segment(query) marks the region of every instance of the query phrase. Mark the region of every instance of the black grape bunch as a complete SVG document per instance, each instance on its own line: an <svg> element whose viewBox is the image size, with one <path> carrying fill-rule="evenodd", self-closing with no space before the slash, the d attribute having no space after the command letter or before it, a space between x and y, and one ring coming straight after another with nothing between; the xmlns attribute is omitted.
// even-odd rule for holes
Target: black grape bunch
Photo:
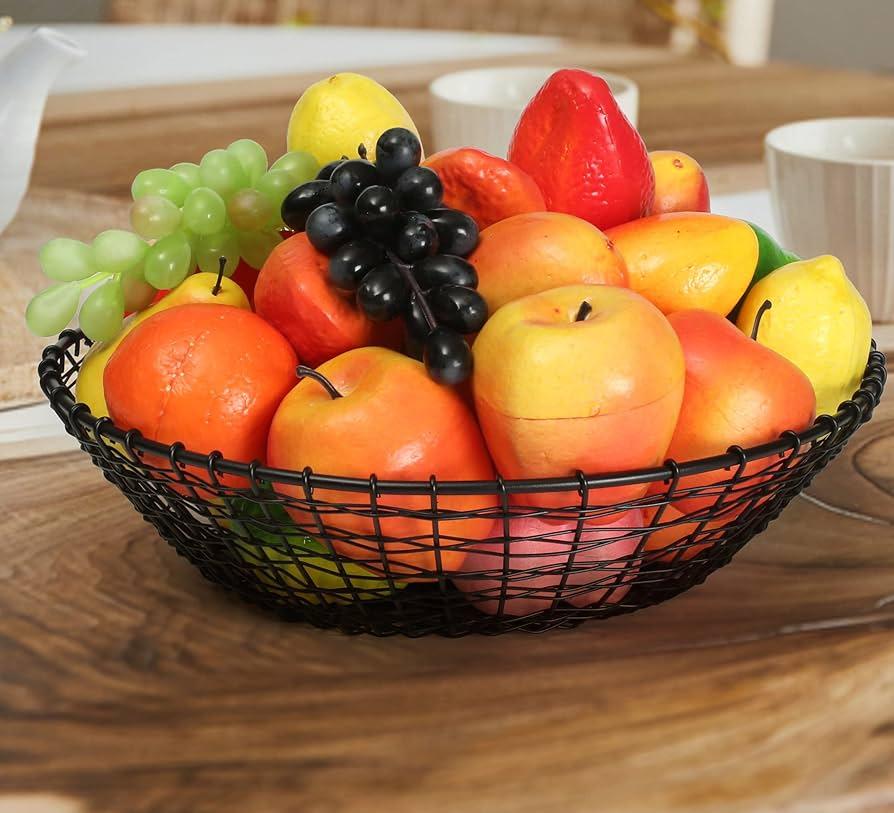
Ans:
<svg viewBox="0 0 894 813"><path fill-rule="evenodd" d="M338 289L355 294L358 305L370 320L384 322L400 317L404 322L410 346L421 347L423 360L431 378L451 386L466 380L472 372L472 353L464 336L480 331L488 316L487 305L477 290L478 275L467 259L478 244L479 230L475 220L463 212L443 206L443 186L435 170L420 165L422 150L418 137L406 128L392 128L381 135L375 147L375 163L369 160L363 144L358 149L359 158L334 161L321 168L316 178L299 186L284 198L281 218L291 231L305 231L312 246L329 257L329 281Z"/></svg>

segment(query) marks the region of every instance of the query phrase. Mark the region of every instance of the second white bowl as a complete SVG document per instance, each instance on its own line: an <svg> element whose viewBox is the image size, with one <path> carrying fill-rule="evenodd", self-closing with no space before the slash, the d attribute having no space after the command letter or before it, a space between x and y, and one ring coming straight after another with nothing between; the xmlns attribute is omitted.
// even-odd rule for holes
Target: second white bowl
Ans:
<svg viewBox="0 0 894 813"><path fill-rule="evenodd" d="M461 146L473 146L505 158L514 129L520 116L527 104L558 66L521 66L513 67L476 69L447 74L436 79L429 85L433 130L434 151ZM639 88L631 79L615 74L598 71L592 71L606 80L621 109L633 125L637 124Z"/></svg>
<svg viewBox="0 0 894 813"><path fill-rule="evenodd" d="M775 218L785 247L806 258L827 253L837 256L842 261L849 276L866 301L876 322L894 322L894 118L833 118L803 121L779 127L765 137L766 154Z"/></svg>

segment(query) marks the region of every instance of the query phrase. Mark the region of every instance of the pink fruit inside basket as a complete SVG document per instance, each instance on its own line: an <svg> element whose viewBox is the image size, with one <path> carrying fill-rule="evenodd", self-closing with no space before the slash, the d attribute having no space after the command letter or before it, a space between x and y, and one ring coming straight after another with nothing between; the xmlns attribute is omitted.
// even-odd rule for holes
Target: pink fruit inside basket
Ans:
<svg viewBox="0 0 894 813"><path fill-rule="evenodd" d="M465 559L464 570L475 577L454 577L454 583L482 611L489 614L499 613L502 596L502 613L518 616L549 609L557 597L577 607L584 607L598 602L615 604L625 596L637 570L633 556L642 537L643 515L638 508L612 516L611 521L589 521L582 527L579 539L575 545L576 519L550 519L538 517L519 517L510 520L508 537L504 540L503 521L496 522L489 541L477 545ZM504 558L508 569L504 594L503 590ZM536 570L537 575L524 575Z"/></svg>

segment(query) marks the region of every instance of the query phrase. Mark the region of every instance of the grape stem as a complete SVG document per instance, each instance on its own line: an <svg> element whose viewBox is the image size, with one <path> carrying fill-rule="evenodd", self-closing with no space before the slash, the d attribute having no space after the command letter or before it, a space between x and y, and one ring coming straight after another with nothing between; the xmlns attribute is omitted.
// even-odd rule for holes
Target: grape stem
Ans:
<svg viewBox="0 0 894 813"><path fill-rule="evenodd" d="M219 256L219 269L216 281L210 293L215 297L221 292L222 282L227 261L226 256Z"/></svg>
<svg viewBox="0 0 894 813"><path fill-rule="evenodd" d="M757 338L761 321L765 313L772 308L772 302L769 300L765 300L759 308L756 314L750 338L753 340L757 340Z"/></svg>
<svg viewBox="0 0 894 813"><path fill-rule="evenodd" d="M414 294L425 319L431 331L435 330L438 326L437 321L429 305L421 288L412 271L411 266L403 262L391 251L387 249L385 252L388 259L399 271Z"/></svg>
<svg viewBox="0 0 894 813"><path fill-rule="evenodd" d="M322 374L312 368L305 365L297 365L296 374L301 378L309 378L320 384L327 392L333 400L343 397L342 395L329 380Z"/></svg>
<svg viewBox="0 0 894 813"><path fill-rule="evenodd" d="M99 271L77 282L78 286L82 289L87 288L113 275L107 272Z"/></svg>

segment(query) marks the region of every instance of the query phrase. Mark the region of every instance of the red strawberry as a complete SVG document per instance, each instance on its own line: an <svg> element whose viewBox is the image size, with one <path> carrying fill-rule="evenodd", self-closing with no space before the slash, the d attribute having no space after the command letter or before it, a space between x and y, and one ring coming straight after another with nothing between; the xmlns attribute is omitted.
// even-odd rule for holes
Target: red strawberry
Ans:
<svg viewBox="0 0 894 813"><path fill-rule="evenodd" d="M584 70L562 69L552 75L522 113L509 148L508 159L533 177L542 192L548 209L578 216L603 230L648 214L653 201L655 178L646 148L640 136L621 111L606 82L601 78Z"/></svg>

